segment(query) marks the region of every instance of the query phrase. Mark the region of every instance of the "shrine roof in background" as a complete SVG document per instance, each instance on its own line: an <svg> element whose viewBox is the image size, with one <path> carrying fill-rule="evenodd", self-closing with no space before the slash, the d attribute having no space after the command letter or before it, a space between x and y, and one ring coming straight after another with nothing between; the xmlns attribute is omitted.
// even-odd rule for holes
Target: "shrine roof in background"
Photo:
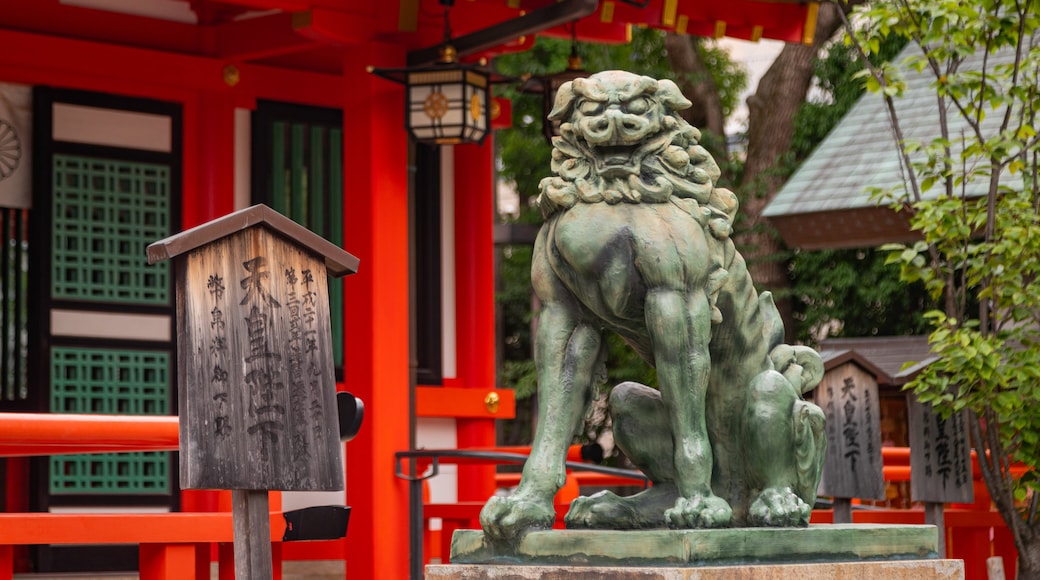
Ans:
<svg viewBox="0 0 1040 580"><path fill-rule="evenodd" d="M372 42L403 46L410 52L437 46L443 41L443 7L435 0L403 0L384 2L373 0L53 0L0 0L1 30L95 42L264 65L335 74L341 73L343 47ZM819 3L749 0L710 1L706 0L470 0L456 2L450 11L453 38L496 27L504 32L496 46L479 48L482 57L529 48L538 34L570 38L573 25L580 41L614 43L628 41L630 25L647 26L693 35L757 40L761 38L797 42L811 41ZM524 27L510 27L512 21L523 22Z"/></svg>
<svg viewBox="0 0 1040 580"><path fill-rule="evenodd" d="M875 247L890 242L909 242L920 238L910 230L907 212L897 212L871 199L870 188L889 189L905 198L904 171L886 105L879 95L866 92L816 148L767 205L762 214L776 227L788 247L810 250L833 248L858 248ZM906 86L902 94L893 100L905 140L924 144L939 136L939 117L934 82L927 72L917 73L906 67L902 74ZM950 106L950 135L958 135L968 127ZM962 193L969 197L983 195L986 183L977 182ZM898 64L920 48L911 42L893 61ZM981 68L981 59L968 57L961 68ZM983 127L992 130L1001 115L990 115ZM942 186L938 184L924 196L936 196ZM1006 62L1010 55L1000 55L990 60ZM1013 184L1015 180L1009 177L1005 183ZM954 156L959 151L954 142Z"/></svg>

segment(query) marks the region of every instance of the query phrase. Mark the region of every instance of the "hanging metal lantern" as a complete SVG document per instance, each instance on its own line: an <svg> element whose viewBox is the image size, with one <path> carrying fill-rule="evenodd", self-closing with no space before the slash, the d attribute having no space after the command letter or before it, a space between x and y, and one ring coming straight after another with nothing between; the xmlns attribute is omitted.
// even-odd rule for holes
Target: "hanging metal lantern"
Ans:
<svg viewBox="0 0 1040 580"><path fill-rule="evenodd" d="M480 64L464 64L458 62L456 51L451 43L450 10L454 0L439 0L444 8L444 40L438 61L434 65L393 69L368 69L372 74L406 85L405 126L416 142L440 145L452 145L462 143L482 143L490 129L491 73Z"/></svg>
<svg viewBox="0 0 1040 580"><path fill-rule="evenodd" d="M551 146L553 138L560 135L560 122L548 118L548 114L552 111L558 91L565 83L580 78L586 78L591 74L584 70L582 58L578 55L575 24L572 23L572 37L571 52L568 58L568 64L566 69L554 74L531 77L521 88L521 92L541 94L543 98L543 133Z"/></svg>
<svg viewBox="0 0 1040 580"><path fill-rule="evenodd" d="M397 69L369 69L373 74L404 84L406 88L405 121L406 128L417 142L441 145L450 145L462 143L482 143L490 129L490 97L491 73L479 65L457 63L452 52L451 60L428 66Z"/></svg>

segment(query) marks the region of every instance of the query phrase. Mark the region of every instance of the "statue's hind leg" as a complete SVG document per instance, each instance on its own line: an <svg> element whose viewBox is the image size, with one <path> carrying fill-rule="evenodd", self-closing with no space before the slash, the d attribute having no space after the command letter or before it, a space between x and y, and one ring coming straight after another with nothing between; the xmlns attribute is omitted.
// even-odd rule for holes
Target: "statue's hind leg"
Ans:
<svg viewBox="0 0 1040 580"><path fill-rule="evenodd" d="M801 400L798 391L784 375L774 371L760 373L752 382L747 412L747 455L746 464L749 468L750 488L762 490L748 508L748 524L752 526L807 526L821 473L826 440L824 432L824 414L818 406Z"/></svg>
<svg viewBox="0 0 1040 580"><path fill-rule="evenodd" d="M633 495L622 497L607 490L588 497L581 497L573 502L566 518L567 528L638 529L666 527L664 512L675 504L678 494L675 484L672 435L668 427L668 414L659 392L655 389L633 382L618 384L612 391L608 401L611 414L615 444L652 481L652 487Z"/></svg>

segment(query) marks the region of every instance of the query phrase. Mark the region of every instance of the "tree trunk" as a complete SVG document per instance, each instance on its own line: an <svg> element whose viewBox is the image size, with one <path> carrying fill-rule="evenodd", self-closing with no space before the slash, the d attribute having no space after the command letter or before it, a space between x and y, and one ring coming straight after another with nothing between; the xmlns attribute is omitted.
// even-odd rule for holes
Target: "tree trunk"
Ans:
<svg viewBox="0 0 1040 580"><path fill-rule="evenodd" d="M784 246L775 231L767 227L761 217L762 210L778 191L786 178L781 172L781 156L789 150L794 132L794 116L807 94L812 82L814 61L819 49L842 25L837 6L832 3L821 3L813 45L786 44L772 65L759 82L755 94L748 98L748 146L743 177L739 187L742 194L742 210L745 219L735 240L746 258L753 278L759 287L776 292L789 287L785 263L775 258ZM793 327L789 300L777 300L790 340Z"/></svg>
<svg viewBox="0 0 1040 580"><path fill-rule="evenodd" d="M1040 545L1034 544L1027 546L1027 552L1020 552L1017 564L1017 575L1013 577L1019 580L1040 580ZM1013 580L1010 576L1007 580Z"/></svg>
<svg viewBox="0 0 1040 580"><path fill-rule="evenodd" d="M675 75L675 81L685 96L693 103L691 107L681 112L684 119L695 127L712 135L704 144L714 156L725 155L725 119L718 88L701 55L700 47L701 39L691 36L666 33L665 42L669 63Z"/></svg>

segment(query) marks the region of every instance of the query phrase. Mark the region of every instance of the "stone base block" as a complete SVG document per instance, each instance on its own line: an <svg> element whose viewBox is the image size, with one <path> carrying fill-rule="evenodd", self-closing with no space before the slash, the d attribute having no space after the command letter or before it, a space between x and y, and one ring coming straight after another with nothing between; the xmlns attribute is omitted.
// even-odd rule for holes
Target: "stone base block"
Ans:
<svg viewBox="0 0 1040 580"><path fill-rule="evenodd" d="M454 533L451 548L452 564L545 565L643 567L721 566L755 564L792 564L873 560L919 560L937 558L937 530L931 525L848 524L844 525L812 525L806 528L738 528L679 530L662 529L630 531L595 530L553 530L528 532L518 543L504 545L490 541L481 530L458 530Z"/></svg>
<svg viewBox="0 0 1040 580"><path fill-rule="evenodd" d="M917 560L813 563L809 564L763 564L742 566L710 567L648 567L501 565L464 564L432 565L426 568L425 580L597 580L607 578L614 580L849 580L964 580L963 560Z"/></svg>

